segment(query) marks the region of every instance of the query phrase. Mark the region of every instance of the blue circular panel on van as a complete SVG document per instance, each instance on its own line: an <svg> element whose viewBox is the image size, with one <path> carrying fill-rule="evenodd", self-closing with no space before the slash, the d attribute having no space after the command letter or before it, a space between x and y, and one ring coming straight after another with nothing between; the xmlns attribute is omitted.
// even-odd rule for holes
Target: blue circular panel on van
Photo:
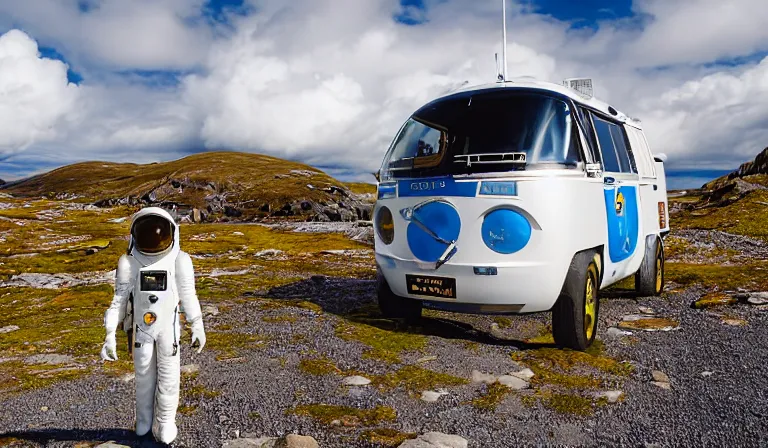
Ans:
<svg viewBox="0 0 768 448"><path fill-rule="evenodd" d="M407 239L410 250L416 258L428 262L435 262L441 257L449 245L438 240L416 222L418 220L421 225L443 239L450 242L456 240L459 236L461 224L459 215L455 208L446 202L431 202L414 210L412 219L407 228Z"/></svg>
<svg viewBox="0 0 768 448"><path fill-rule="evenodd" d="M506 209L500 209L492 212L487 215L482 225L482 238L487 247L498 253L505 254L509 254L517 252L527 245L531 236L531 226L528 220L522 215L514 210Z"/></svg>

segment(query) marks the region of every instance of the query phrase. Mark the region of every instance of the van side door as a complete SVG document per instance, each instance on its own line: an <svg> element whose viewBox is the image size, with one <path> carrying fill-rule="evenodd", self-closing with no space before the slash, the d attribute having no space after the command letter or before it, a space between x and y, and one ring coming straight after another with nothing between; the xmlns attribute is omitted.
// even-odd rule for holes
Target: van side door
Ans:
<svg viewBox="0 0 768 448"><path fill-rule="evenodd" d="M633 274L639 269L644 254L643 223L641 218L643 210L640 200L638 168L624 127L609 117L590 111L591 120L595 139L598 145L602 164L604 181L603 196L606 212L607 238L603 261L604 271L602 287L605 287Z"/></svg>

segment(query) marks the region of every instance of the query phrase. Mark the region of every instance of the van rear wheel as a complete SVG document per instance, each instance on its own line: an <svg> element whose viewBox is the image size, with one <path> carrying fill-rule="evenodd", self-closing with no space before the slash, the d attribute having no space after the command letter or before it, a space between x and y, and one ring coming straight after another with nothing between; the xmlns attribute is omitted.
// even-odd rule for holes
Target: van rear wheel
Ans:
<svg viewBox="0 0 768 448"><path fill-rule="evenodd" d="M379 309L384 317L396 319L404 319L409 323L416 323L420 320L422 313L422 303L418 300L401 297L393 293L386 280L380 272L377 272L377 293Z"/></svg>
<svg viewBox="0 0 768 448"><path fill-rule="evenodd" d="M640 268L635 275L635 289L638 296L642 297L659 296L663 290L664 278L664 256L663 243L657 236L653 235L648 237L646 241L646 248L643 260Z"/></svg>
<svg viewBox="0 0 768 448"><path fill-rule="evenodd" d="M555 345L576 350L584 350L590 346L596 337L599 306L598 292L599 288L599 257L594 251L578 253L573 259L560 295L552 311L552 323Z"/></svg>

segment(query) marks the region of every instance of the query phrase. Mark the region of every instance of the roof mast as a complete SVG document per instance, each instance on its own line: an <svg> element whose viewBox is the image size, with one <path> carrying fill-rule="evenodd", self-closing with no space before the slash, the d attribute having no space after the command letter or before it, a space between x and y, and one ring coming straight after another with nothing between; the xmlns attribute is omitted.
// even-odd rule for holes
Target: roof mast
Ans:
<svg viewBox="0 0 768 448"><path fill-rule="evenodd" d="M506 0L502 0L502 63L502 82L506 82L507 78L507 49L506 26Z"/></svg>

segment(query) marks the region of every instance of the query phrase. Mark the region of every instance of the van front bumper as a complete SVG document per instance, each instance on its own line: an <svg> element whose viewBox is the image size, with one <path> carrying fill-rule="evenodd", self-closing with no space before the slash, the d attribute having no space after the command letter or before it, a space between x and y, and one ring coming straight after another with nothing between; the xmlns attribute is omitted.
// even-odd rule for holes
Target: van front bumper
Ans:
<svg viewBox="0 0 768 448"><path fill-rule="evenodd" d="M415 261L397 259L376 253L377 266L395 295L423 301L426 307L471 314L507 314L541 312L551 310L559 296L567 273L568 265L538 262L514 262L485 265L466 265L447 263L436 270L423 268ZM455 280L455 298L444 298L421 294L414 294L408 287L406 279L408 275L414 276L447 278ZM477 274L475 268L495 268L495 275Z"/></svg>

